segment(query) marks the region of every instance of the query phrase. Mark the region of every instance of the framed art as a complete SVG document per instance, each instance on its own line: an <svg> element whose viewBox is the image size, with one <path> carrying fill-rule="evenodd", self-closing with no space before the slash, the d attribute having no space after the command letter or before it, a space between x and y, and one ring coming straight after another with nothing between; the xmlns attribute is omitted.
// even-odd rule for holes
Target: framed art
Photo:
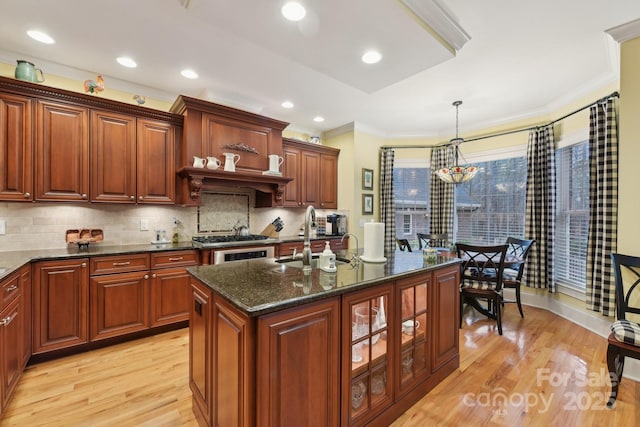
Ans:
<svg viewBox="0 0 640 427"><path fill-rule="evenodd" d="M371 169L367 169L363 168L362 171L362 189L365 190L373 190L373 170Z"/></svg>
<svg viewBox="0 0 640 427"><path fill-rule="evenodd" d="M372 215L373 213L373 194L362 194L362 214L365 215Z"/></svg>

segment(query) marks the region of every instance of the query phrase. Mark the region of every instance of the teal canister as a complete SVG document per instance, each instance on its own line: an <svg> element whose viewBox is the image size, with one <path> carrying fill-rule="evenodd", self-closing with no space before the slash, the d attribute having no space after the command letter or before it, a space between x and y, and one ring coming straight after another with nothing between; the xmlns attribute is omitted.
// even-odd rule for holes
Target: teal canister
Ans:
<svg viewBox="0 0 640 427"><path fill-rule="evenodd" d="M36 68L34 64L25 60L17 60L17 65L15 71L15 78L21 80L30 82L39 83L44 82L44 76L42 70L38 68ZM40 78L38 78L37 72L41 73L40 74Z"/></svg>

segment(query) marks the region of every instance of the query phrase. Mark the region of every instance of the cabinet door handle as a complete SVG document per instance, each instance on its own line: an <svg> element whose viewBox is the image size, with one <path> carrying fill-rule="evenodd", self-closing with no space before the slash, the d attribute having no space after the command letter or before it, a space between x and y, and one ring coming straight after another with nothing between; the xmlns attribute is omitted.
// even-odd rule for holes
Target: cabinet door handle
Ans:
<svg viewBox="0 0 640 427"><path fill-rule="evenodd" d="M18 289L18 285L12 285L6 288L6 292L11 292L17 289Z"/></svg>
<svg viewBox="0 0 640 427"><path fill-rule="evenodd" d="M6 317L1 320L0 323L1 324L5 326L8 326L16 316L18 314L16 313L12 314L14 315L8 316Z"/></svg>
<svg viewBox="0 0 640 427"><path fill-rule="evenodd" d="M125 262L113 262L112 266L126 266L131 264L131 262L129 261Z"/></svg>
<svg viewBox="0 0 640 427"><path fill-rule="evenodd" d="M29 192L25 192L27 193L24 193L24 197L27 198L31 197L31 194Z"/></svg>
<svg viewBox="0 0 640 427"><path fill-rule="evenodd" d="M81 262L81 267L86 268L87 265L84 261L82 264Z"/></svg>
<svg viewBox="0 0 640 427"><path fill-rule="evenodd" d="M143 200L143 196L139 196L138 199L142 201Z"/></svg>
<svg viewBox="0 0 640 427"><path fill-rule="evenodd" d="M147 274L145 274L144 279L149 279L149 275Z"/></svg>
<svg viewBox="0 0 640 427"><path fill-rule="evenodd" d="M153 273L155 274L152 274L152 278L157 278L157 274Z"/></svg>
<svg viewBox="0 0 640 427"><path fill-rule="evenodd" d="M169 261L182 261L184 259L181 255L181 257L171 257L170 256Z"/></svg>
<svg viewBox="0 0 640 427"><path fill-rule="evenodd" d="M81 195L82 199L87 199L88 198L87 194L82 193L84 194Z"/></svg>
<svg viewBox="0 0 640 427"><path fill-rule="evenodd" d="M135 200L135 196L131 195L130 198L130 200Z"/></svg>

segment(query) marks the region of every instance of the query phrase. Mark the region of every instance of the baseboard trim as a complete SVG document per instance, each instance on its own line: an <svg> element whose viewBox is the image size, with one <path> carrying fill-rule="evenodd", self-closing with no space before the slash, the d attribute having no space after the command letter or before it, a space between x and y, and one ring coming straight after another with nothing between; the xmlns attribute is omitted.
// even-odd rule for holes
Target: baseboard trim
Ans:
<svg viewBox="0 0 640 427"><path fill-rule="evenodd" d="M603 346L605 346L610 332L611 318L602 316L594 312L590 312L585 309L581 309L565 302L550 297L546 295L530 293L523 288L521 292L521 297L523 305L527 305L549 311L562 317L603 337ZM640 361L634 359L628 358L625 363L623 378L627 378L640 383Z"/></svg>

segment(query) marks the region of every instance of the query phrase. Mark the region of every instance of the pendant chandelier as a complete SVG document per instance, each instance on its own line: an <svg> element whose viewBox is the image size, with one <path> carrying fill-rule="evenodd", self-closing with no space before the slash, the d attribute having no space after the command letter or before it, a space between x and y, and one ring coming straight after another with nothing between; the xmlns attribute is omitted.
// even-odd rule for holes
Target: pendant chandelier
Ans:
<svg viewBox="0 0 640 427"><path fill-rule="evenodd" d="M459 154L459 145L465 141L458 136L458 113L459 107L462 103L462 101L455 101L452 105L456 107L456 137L450 140L450 144L454 147L455 162L453 166L440 169L437 172L437 176L443 181L447 183L459 184L470 180L478 173L478 168L474 166L461 166L458 164Z"/></svg>

